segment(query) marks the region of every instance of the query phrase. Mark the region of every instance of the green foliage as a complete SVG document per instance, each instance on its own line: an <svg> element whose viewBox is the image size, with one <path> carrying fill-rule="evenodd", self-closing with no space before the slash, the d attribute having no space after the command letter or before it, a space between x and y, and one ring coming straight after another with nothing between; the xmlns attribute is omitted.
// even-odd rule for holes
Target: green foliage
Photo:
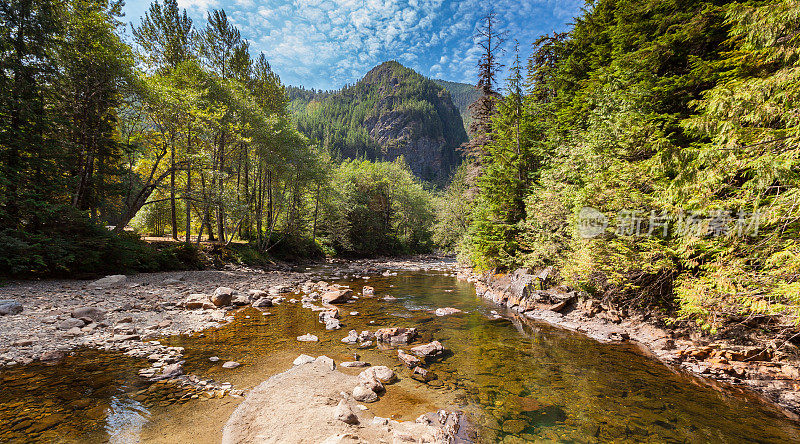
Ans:
<svg viewBox="0 0 800 444"><path fill-rule="evenodd" d="M679 316L696 320L700 326L713 331L728 319L752 315L779 315L800 321L800 299L797 285L798 185L800 74L800 4L796 1L727 2L630 0L593 2L568 33L540 38L529 60L524 93L521 102L512 87L499 103L487 152L472 224L461 246L465 256L484 269L557 266L563 276L614 303L629 307L637 305L675 307ZM624 210L639 212L647 229L648 215L666 212L674 217L665 236L630 236L617 230ZM726 236L697 235L682 229L681 220L694 212L705 216L724 215L729 232ZM593 207L610 217L610 227L599 238L583 239L577 229L579 213L583 207ZM757 236L734 235L735 217L739 212L760 212L761 218Z"/></svg>
<svg viewBox="0 0 800 444"><path fill-rule="evenodd" d="M62 207L49 218L41 221L43 229L35 233L29 231L6 229L0 232L0 270L2 275L23 278L46 276L57 277L87 277L120 272L157 271L203 267L202 259L193 245L170 245L160 248L155 247L141 241L137 235L126 233L117 236L104 228L96 225L70 207Z"/></svg>
<svg viewBox="0 0 800 444"><path fill-rule="evenodd" d="M419 253L431 251L432 246L431 235L432 215L432 196L413 175L401 157L393 162L376 162L349 160L344 162L336 169L330 191L332 195L326 206L321 234L336 251L343 254L361 256Z"/></svg>

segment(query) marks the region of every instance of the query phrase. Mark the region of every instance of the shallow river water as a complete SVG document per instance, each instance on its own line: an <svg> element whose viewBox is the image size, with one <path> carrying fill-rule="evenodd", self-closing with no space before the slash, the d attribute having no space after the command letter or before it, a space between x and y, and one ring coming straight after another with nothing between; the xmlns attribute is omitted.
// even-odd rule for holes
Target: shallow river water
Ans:
<svg viewBox="0 0 800 444"><path fill-rule="evenodd" d="M291 361L300 353L331 356L337 361L353 359L353 352L374 365L388 365L400 374L402 381L389 387L381 400L369 406L376 414L409 421L436 408L462 409L475 427L478 442L659 442L689 443L800 442L800 426L757 398L728 386L712 385L668 368L629 345L600 344L581 335L531 321L478 299L471 284L456 280L451 271L400 271L394 276L336 280L360 292L362 285L374 286L376 295L339 307L344 329L328 333L317 320L317 314L290 302L269 309L269 316L253 308L242 309L231 324L192 335L164 338L161 343L185 347L185 372L247 389L291 366ZM221 427L240 399L192 399L183 395L180 389L163 384L152 385L137 375L137 370L147 366L146 361L114 353L83 350L55 365L34 364L0 371L0 442L219 442ZM359 350L340 341L351 328L358 331L391 326L415 326L421 333L420 341L439 340L452 352L430 367L439 377L427 385L410 379L408 370L400 366L394 350ZM438 318L431 311L441 306L463 309L466 313ZM299 343L295 337L310 332L320 337L319 343ZM235 370L221 369L221 362L235 359L243 365ZM210 356L219 356L222 361L212 364ZM383 301L387 293L398 300ZM504 316L493 320L492 310Z"/></svg>

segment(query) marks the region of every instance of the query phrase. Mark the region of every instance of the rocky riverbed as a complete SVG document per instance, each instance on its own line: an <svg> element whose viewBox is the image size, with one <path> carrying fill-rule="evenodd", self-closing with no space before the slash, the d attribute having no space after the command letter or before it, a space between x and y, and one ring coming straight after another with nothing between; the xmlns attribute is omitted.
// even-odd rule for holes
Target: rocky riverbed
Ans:
<svg viewBox="0 0 800 444"><path fill-rule="evenodd" d="M297 293L302 283L318 281L322 275L337 278L362 274L393 273L389 270L420 270L440 264L436 257L409 260L389 260L335 261L321 266L307 267L308 271L291 271L286 265L274 270L260 270L237 267L221 270L153 273L108 276L95 281L63 280L10 282L0 289L0 367L30 363L36 360L49 362L57 361L76 348L86 347L129 352L133 355L145 357L157 353L175 354L176 350L167 350L149 341L165 336L190 333L218 326L230 321L232 311L245 305L269 307L274 299Z"/></svg>
<svg viewBox="0 0 800 444"><path fill-rule="evenodd" d="M328 263L264 271L244 269L106 277L99 281L18 282L3 288L6 307L20 305L1 317L3 339L31 338L29 343L6 347L4 363L11 367L0 375L18 395L0 397L0 422L12 429L0 439L35 439L76 433L72 418L90 417L102 435L105 413L119 398L152 414L134 434L147 442L184 442L201 432L201 442L219 442L224 421L245 399L250 408L240 407L234 440L265 436L273 421L259 405L276 403L309 385L309 377L331 381L310 388L317 394L305 396L318 422L310 429L321 442L368 442L399 439L418 429L436 443L438 431L459 411L487 439L506 443L537 439L572 440L594 435L607 440L629 441L629 429L660 439L707 439L719 432L732 439L754 433L779 438L795 429L773 409L722 385L719 396L707 387L695 387L691 378L663 367L624 342L664 343L664 350L675 350L662 329L634 319L613 321L614 310L595 307L567 288L533 289L530 276L495 276L487 280L464 271L457 281L457 264L432 257L403 261L378 260ZM54 401L22 400L39 389L49 390L54 381L64 387ZM70 393L74 370L78 386L90 380L99 397ZM275 435L274 442L296 442L306 422ZM724 421L702 417L710 405L727 413ZM286 402L285 418L304 416L296 411L303 403ZM601 342L543 324L541 320L583 333ZM325 377L305 375L321 365L326 366ZM263 428L242 426L244 418L263 424ZM81 359L97 353L103 366ZM288 376L265 379L289 368ZM485 303L476 294L508 308ZM380 377L389 370L399 379ZM449 410L417 419L422 413ZM68 413L77 404L83 414ZM110 374L106 382L93 375Z"/></svg>

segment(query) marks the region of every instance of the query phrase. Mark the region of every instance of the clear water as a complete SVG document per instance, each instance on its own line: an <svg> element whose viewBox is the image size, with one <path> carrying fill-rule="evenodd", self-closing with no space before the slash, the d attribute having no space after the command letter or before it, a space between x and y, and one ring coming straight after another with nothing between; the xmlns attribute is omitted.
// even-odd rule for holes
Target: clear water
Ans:
<svg viewBox="0 0 800 444"><path fill-rule="evenodd" d="M413 420L418 414L439 407L460 408L469 414L481 442L660 442L691 443L800 442L800 426L754 396L725 385L712 385L670 369L638 352L634 346L600 344L580 335L521 318L476 298L472 284L457 281L449 272L400 272L398 276L340 281L359 291L365 283L376 288L376 296L339 307L345 329L329 333L316 321L317 314L291 303L269 309L270 317L250 307L237 313L234 323L196 335L165 338L165 344L185 346L186 372L233 383L238 388L248 388L289 366L298 353L327 354L338 361L352 359L355 352L370 363L393 366L403 380L370 408L380 415ZM123 355L86 350L55 366L33 365L0 371L0 441L25 442L133 442L138 441L183 442L215 442L227 415L236 402L228 398L227 404L182 399L173 387L150 387L135 372L146 363ZM411 379L408 370L399 365L395 350L359 350L340 342L349 329L364 330L390 326L417 326L424 341L439 339L453 354L430 367L439 377L427 386ZM449 306L465 310L465 314L443 317L433 316L432 309ZM294 337L310 332L320 337L320 343L298 343ZM244 364L235 370L223 370L219 364L229 358ZM183 430L189 426L175 420L179 416L190 417L194 435ZM493 321L491 310L500 311L506 318ZM399 299L391 302L379 299L387 293ZM217 355L223 360L215 364L207 359Z"/></svg>

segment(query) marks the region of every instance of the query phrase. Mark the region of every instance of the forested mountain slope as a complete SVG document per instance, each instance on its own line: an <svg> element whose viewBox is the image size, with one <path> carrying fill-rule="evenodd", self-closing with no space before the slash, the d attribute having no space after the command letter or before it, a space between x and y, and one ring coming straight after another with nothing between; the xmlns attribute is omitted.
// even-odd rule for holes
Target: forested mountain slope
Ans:
<svg viewBox="0 0 800 444"><path fill-rule="evenodd" d="M474 85L437 79L433 79L434 82L449 92L455 106L459 109L465 128L469 128L469 124L471 120L471 116L468 107L477 100L480 95L479 91Z"/></svg>
<svg viewBox="0 0 800 444"><path fill-rule="evenodd" d="M286 89L291 109L297 119L298 129L313 141L317 141L335 157L392 160L403 156L416 176L430 182L443 183L460 163L460 156L457 149L467 138L462 119L448 92L434 82L393 60L375 67L356 83L334 92L319 92L290 87Z"/></svg>

